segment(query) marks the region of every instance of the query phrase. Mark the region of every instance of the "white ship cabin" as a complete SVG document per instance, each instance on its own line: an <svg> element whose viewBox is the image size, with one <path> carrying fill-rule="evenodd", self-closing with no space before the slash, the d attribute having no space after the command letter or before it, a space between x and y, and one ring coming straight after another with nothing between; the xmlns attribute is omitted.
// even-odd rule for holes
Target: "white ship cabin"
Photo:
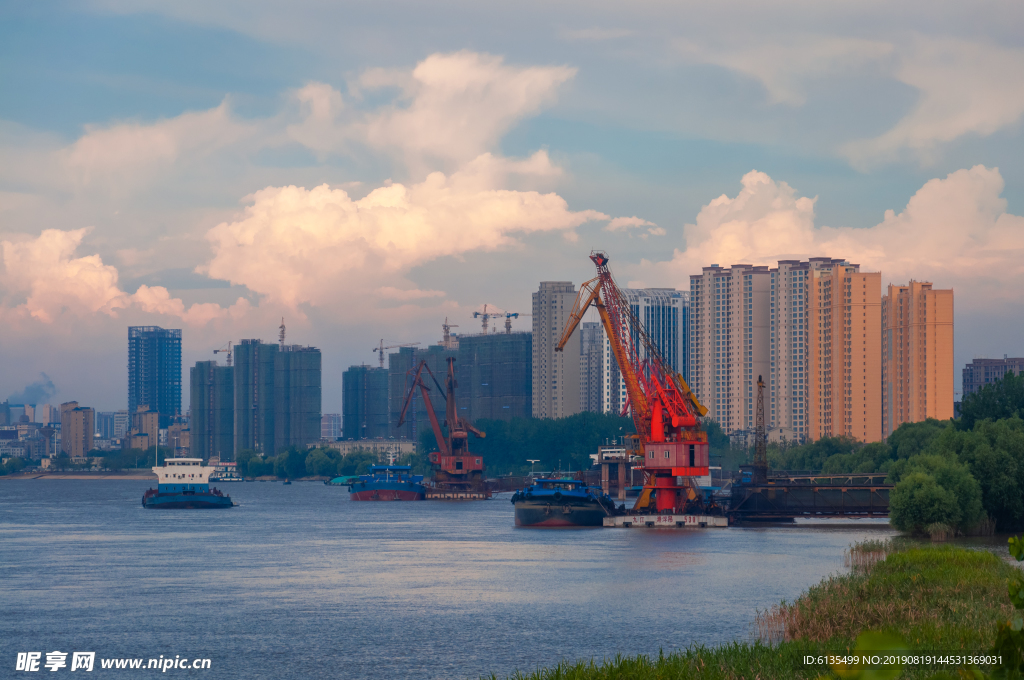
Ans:
<svg viewBox="0 0 1024 680"><path fill-rule="evenodd" d="M153 470L158 476L158 484L207 484L210 475L216 468L202 465L203 461L199 458L171 458L164 461L164 466L154 466Z"/></svg>

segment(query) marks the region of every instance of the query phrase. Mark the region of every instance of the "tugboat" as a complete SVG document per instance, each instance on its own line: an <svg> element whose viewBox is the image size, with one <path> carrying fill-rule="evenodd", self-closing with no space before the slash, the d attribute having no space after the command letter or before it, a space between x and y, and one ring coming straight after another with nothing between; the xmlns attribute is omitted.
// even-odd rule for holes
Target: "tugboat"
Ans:
<svg viewBox="0 0 1024 680"><path fill-rule="evenodd" d="M405 465L377 465L370 468L372 474L362 475L350 485L350 499L354 501L421 501L425 499L426 489L423 483L423 475L411 475L411 466Z"/></svg>
<svg viewBox="0 0 1024 680"><path fill-rule="evenodd" d="M587 487L583 481L568 479L541 478L534 480L533 484L514 494L511 501L515 509L515 526L520 527L549 527L602 526L605 517L617 514L614 501L598 487Z"/></svg>
<svg viewBox="0 0 1024 680"><path fill-rule="evenodd" d="M156 466L152 468L158 477L158 488L146 490L141 502L144 508L179 509L229 508L234 505L230 497L209 486L209 477L215 468L202 465L202 458L172 458L164 460L164 466Z"/></svg>

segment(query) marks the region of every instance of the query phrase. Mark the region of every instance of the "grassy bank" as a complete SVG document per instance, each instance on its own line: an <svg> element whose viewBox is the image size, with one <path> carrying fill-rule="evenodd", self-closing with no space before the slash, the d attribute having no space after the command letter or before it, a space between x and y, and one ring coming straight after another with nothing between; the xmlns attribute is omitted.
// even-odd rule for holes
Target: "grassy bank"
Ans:
<svg viewBox="0 0 1024 680"><path fill-rule="evenodd" d="M947 545L934 546L892 541L855 545L846 556L851 573L827 579L790 604L783 603L756 616L755 627L759 642L732 644L714 648L694 647L657 658L621 657L599 663L591 662L563 663L555 667L512 677L518 680L636 680L812 678L831 675L826 668L804 666L804 655L841 654L853 649L857 636L865 630L878 631L903 641L906 650L950 653L982 652L992 647L998 623L1009 618L1013 610L1007 596L1007 579L1018 570L992 553ZM933 675L939 668L906 668L900 678L924 678Z"/></svg>

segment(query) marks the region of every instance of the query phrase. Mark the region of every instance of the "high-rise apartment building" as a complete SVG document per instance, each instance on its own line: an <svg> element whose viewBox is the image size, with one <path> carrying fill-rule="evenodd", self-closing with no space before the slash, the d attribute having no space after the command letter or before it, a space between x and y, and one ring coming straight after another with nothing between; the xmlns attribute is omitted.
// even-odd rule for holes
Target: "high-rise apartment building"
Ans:
<svg viewBox="0 0 1024 680"><path fill-rule="evenodd" d="M757 377L764 379L766 426L790 432L799 441L842 435L873 442L881 438L879 387L880 364L879 273L860 273L859 267L834 258L812 258L808 261L784 260L775 267L744 265L704 267L702 274L691 276L690 307L690 386L727 433L756 427Z"/></svg>
<svg viewBox="0 0 1024 680"><path fill-rule="evenodd" d="M1010 358L1006 355L1001 359L978 358L967 364L962 372L963 396L977 392L986 386L1002 380L1006 373L1012 373L1020 375L1024 372L1024 358Z"/></svg>
<svg viewBox="0 0 1024 680"><path fill-rule="evenodd" d="M880 310L881 274L877 272L860 272L859 265L832 258L812 258L806 263L779 263L778 316L792 319L794 302L803 294L806 299L804 361L802 366L793 362L793 348L789 347L790 373L776 371L778 386L804 390L804 400L796 402L805 413L786 412L784 403L779 403L782 418L778 421L781 427L793 427L784 421L787 414L794 425L802 425L803 431L794 427L795 432L812 441L827 436L844 436L867 442L881 441L881 321ZM786 350L785 336L780 333L782 344L779 359L785 358ZM787 293L791 305L786 307Z"/></svg>
<svg viewBox="0 0 1024 680"><path fill-rule="evenodd" d="M756 427L757 376L769 377L770 373L770 298L772 274L768 267L739 264L726 268L716 264L703 268L702 273L690 276L689 321L689 385L708 410L708 416L718 422L726 433Z"/></svg>
<svg viewBox="0 0 1024 680"><path fill-rule="evenodd" d="M604 412L603 397L605 390L605 374L604 367L605 361L604 348L606 336L601 322L582 322L579 326L578 331L580 335L580 410L584 412Z"/></svg>
<svg viewBox="0 0 1024 680"><path fill-rule="evenodd" d="M103 439L112 439L114 434L114 412L95 412L95 437Z"/></svg>
<svg viewBox="0 0 1024 680"><path fill-rule="evenodd" d="M671 288L626 289L621 289L629 305L633 316L641 322L648 336L668 365L689 381L689 322L690 304L689 293ZM606 335L602 331L602 369L604 373L604 385L601 398L602 411L620 414L627 400L624 382ZM640 356L642 362L646 357Z"/></svg>
<svg viewBox="0 0 1024 680"><path fill-rule="evenodd" d="M930 282L912 281L905 285L889 285L887 294L882 298L882 330L883 431L886 437L904 422L916 422L931 418L943 420L953 418L953 289L935 290Z"/></svg>
<svg viewBox="0 0 1024 680"><path fill-rule="evenodd" d="M219 366L216 361L199 361L190 370L190 401L191 419L189 439L190 456L207 460L213 456L225 462L234 460L234 366Z"/></svg>
<svg viewBox="0 0 1024 680"><path fill-rule="evenodd" d="M181 414L182 369L181 358L181 329L165 329L153 326L128 327L128 413L135 414L140 406L148 406L150 410L159 413L162 428L170 424L171 418Z"/></svg>
<svg viewBox="0 0 1024 680"><path fill-rule="evenodd" d="M95 425L93 409L79 406L77 401L61 403L61 451L69 457L74 458L80 458L85 456L93 449Z"/></svg>
<svg viewBox="0 0 1024 680"><path fill-rule="evenodd" d="M350 367L342 374L342 385L343 389L341 435L345 439L373 439L390 437L388 393L388 369L363 365Z"/></svg>
<svg viewBox="0 0 1024 680"><path fill-rule="evenodd" d="M130 415L127 410L121 410L114 412L113 416L114 438L119 439L123 438L129 433L131 425L131 420Z"/></svg>
<svg viewBox="0 0 1024 680"><path fill-rule="evenodd" d="M567 344L562 352L555 351L576 299L576 291L572 282L541 282L539 290L532 295L532 320L533 324L532 351L532 415L539 418L560 418L580 412L580 341L575 337Z"/></svg>
<svg viewBox="0 0 1024 680"><path fill-rule="evenodd" d="M342 414L323 414L321 418L321 440L336 440L342 437Z"/></svg>

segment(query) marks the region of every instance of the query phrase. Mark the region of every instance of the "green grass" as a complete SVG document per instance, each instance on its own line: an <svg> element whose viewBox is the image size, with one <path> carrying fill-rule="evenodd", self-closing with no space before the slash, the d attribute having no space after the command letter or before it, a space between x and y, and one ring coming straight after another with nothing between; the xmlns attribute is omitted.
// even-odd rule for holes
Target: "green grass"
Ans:
<svg viewBox="0 0 1024 680"><path fill-rule="evenodd" d="M1013 610L1007 595L1006 580L1019 570L990 552L970 550L950 545L935 546L891 541L854 545L846 557L852 573L830 578L813 587L793 604L783 603L766 612L757 613L755 626L764 642L730 644L712 648L697 646L655 658L618 656L613 660L565 662L551 668L510 676L516 680L681 680L697 678L714 680L816 678L823 674L822 667L805 667L802 662L804 655L839 654L853 649L857 636L864 631L879 631L902 639L908 650L954 653L959 651L980 652L992 647L997 624L1009 618ZM900 678L926 678L939 668L907 668Z"/></svg>

